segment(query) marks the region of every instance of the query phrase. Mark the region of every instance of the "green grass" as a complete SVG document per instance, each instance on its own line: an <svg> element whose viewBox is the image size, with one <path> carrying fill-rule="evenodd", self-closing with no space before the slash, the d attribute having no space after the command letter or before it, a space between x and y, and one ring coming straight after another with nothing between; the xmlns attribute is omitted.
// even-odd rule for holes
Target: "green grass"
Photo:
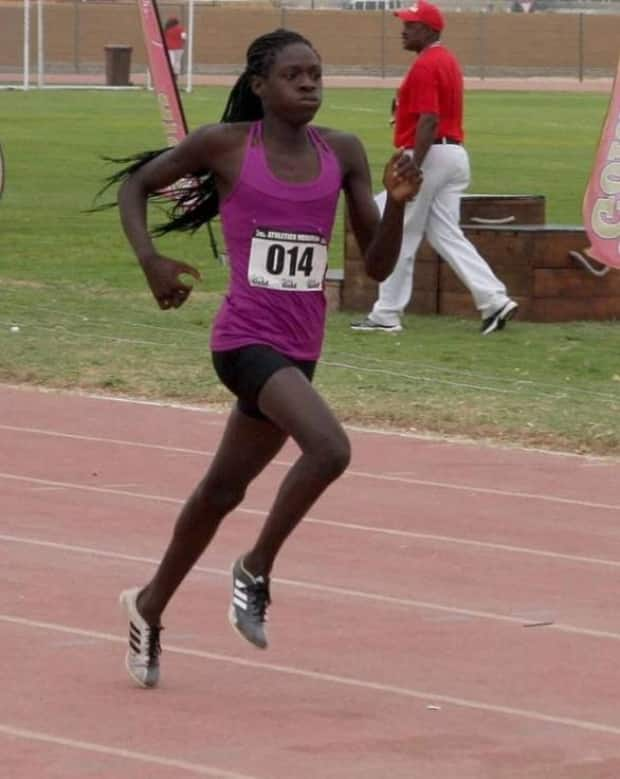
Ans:
<svg viewBox="0 0 620 779"><path fill-rule="evenodd" d="M197 402L228 403L230 398L211 372L207 332L226 282L226 271L212 258L205 232L194 237L174 236L159 243L164 251L199 265L205 277L188 304L178 311L162 313L155 307L120 230L116 211L84 214L109 167L100 158L163 145L160 120L152 93L128 92L0 92L1 137L7 163L7 187L0 205L0 380L113 392ZM349 313L331 315L317 385L345 421L491 439L586 452L620 454L617 420L620 409L620 336L614 323L533 324L515 321L503 334L480 339L475 321L444 317L408 317L406 330L398 336L370 336L349 331ZM600 95L471 92L467 97L467 130L473 173L472 192L545 194L548 222L580 224L581 201L608 101ZM329 90L317 122L355 131L366 144L376 189L391 145L387 120L391 92L387 90ZM209 87L183 98L190 126L218 119L228 90ZM342 263L342 221L339 217L330 259L335 267Z"/></svg>

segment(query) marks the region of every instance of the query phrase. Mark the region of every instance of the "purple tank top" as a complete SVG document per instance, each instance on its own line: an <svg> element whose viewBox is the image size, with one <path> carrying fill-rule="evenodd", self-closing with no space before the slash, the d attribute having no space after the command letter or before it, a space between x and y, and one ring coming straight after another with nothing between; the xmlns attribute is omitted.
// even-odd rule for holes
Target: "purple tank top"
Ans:
<svg viewBox="0 0 620 779"><path fill-rule="evenodd" d="M326 303L323 286L327 263L327 248L331 237L342 180L340 164L334 152L315 129L308 127L309 138L317 151L320 161L320 174L310 182L292 183L278 179L269 169L262 140L262 121L251 124L241 172L233 190L220 205L220 216L230 264L229 288L212 327L211 348L215 351L223 351L253 344L266 344L295 359L316 361L320 353L324 334Z"/></svg>

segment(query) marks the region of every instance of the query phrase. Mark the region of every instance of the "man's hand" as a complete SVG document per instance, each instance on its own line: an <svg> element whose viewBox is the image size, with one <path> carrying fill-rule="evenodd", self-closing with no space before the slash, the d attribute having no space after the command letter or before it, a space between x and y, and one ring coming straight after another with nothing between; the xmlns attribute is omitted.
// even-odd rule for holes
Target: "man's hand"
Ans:
<svg viewBox="0 0 620 779"><path fill-rule="evenodd" d="M140 261L152 293L159 306L163 310L180 307L188 298L193 287L182 282L178 277L183 274L188 274L197 280L201 279L199 271L190 265L158 254L154 254Z"/></svg>
<svg viewBox="0 0 620 779"><path fill-rule="evenodd" d="M383 184L389 196L397 202L402 203L413 199L419 190L422 183L422 173L416 163L411 150L399 149L386 164L384 171Z"/></svg>

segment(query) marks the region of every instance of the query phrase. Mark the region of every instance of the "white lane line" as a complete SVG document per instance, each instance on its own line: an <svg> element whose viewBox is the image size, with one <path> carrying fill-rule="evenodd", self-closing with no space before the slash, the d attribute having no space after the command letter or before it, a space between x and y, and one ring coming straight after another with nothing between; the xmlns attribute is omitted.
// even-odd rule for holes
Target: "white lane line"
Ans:
<svg viewBox="0 0 620 779"><path fill-rule="evenodd" d="M248 668L364 690L429 702L433 704L442 703L468 709L498 714L557 725L567 726L582 730L604 733L620 736L620 726L549 714L540 711L487 703L473 699L464 698L366 680L354 677L308 670L299 667L248 660L244 658L171 645L166 645L165 652ZM71 627L63 624L31 620L0 613L0 621L25 627L98 638L105 641L125 644L127 639L116 635Z"/></svg>
<svg viewBox="0 0 620 779"><path fill-rule="evenodd" d="M413 478L396 474L368 472L350 469L343 474L343 479L360 478L366 480L381 481L411 485L415 486L478 494L537 501L582 507L616 511L620 511L620 504L609 504L551 495L510 490L440 481ZM202 457L213 457L215 452L211 450L200 450L139 442L129 440L64 433L59 431L4 425L0 424L0 429L39 435L116 445L126 447L133 447L195 455ZM293 465L293 461L288 461L275 459L271 462L277 466L289 468Z"/></svg>
<svg viewBox="0 0 620 779"><path fill-rule="evenodd" d="M464 485L448 482L392 476L385 474L378 474L361 471L347 471L344 475L346 479L347 474L365 479L399 483L468 493L472 494L491 495L506 498L513 498L589 508L620 511L620 504L610 504L536 493L525 492L516 490L505 490L474 485Z"/></svg>
<svg viewBox="0 0 620 779"><path fill-rule="evenodd" d="M471 609L353 589L281 577L273 577L272 582L283 585L337 596L355 598L380 603L432 611L468 619L482 619L512 624L524 627L533 626L539 614L528 613L509 615L487 611ZM9 535L0 534L0 541L35 546L112 559L131 561L155 566L159 564L159 559L87 547ZM561 632L620 641L620 633L585 628L565 623L559 623L546 619L545 628ZM192 568L192 572L204 573L230 579L230 570L206 566L197 565Z"/></svg>
<svg viewBox="0 0 620 779"><path fill-rule="evenodd" d="M177 498L163 496L136 492L130 490L102 487L98 487L90 485L81 485L76 483L34 478L20 475L0 472L0 479L12 480L20 482L27 482L39 485L47 485L53 487L63 487L66 489L74 489L103 494L117 495L134 498L152 500L175 504L184 504L184 500ZM256 513L266 513L257 511Z"/></svg>
<svg viewBox="0 0 620 779"><path fill-rule="evenodd" d="M604 558L596 558L533 548L447 536L354 523L323 519L307 516L302 522L357 532L372 533L409 539L429 541L436 543L445 543L517 554L527 555L565 561L612 567L620 567L620 561ZM0 472L0 479L12 480L55 488L71 489L91 492L180 505L186 503L184 499L108 487L98 487L67 482L59 482ZM260 509L237 507L234 512L256 516L265 517L268 512Z"/></svg>
<svg viewBox="0 0 620 779"><path fill-rule="evenodd" d="M165 756L125 749L99 743L92 742L57 736L51 734L18 727L4 723L0 723L0 733L9 737L18 738L82 750L141 762L159 766L165 766L186 771L195 774L223 779L258 779L255 777L230 771L205 764L195 763L180 759L165 757Z"/></svg>
<svg viewBox="0 0 620 779"><path fill-rule="evenodd" d="M174 453L182 453L203 456L214 456L216 451L206 450L199 450L190 448L178 447L121 439L112 438L69 433L53 430L49 430L38 428L22 427L0 424L0 430L4 430L53 437L96 443L102 443L119 446L140 448L163 451ZM286 464L282 462L279 464Z"/></svg>
<svg viewBox="0 0 620 779"><path fill-rule="evenodd" d="M18 392L35 393L54 396L60 398L78 398L130 405L136 405L185 411L220 417L220 420L207 423L219 426L223 426L227 418L228 410L223 411L216 409L214 405L208 406L199 406L171 401L162 401L143 398L136 398L117 395L109 395L98 393L90 393L79 390L59 390L54 388L38 387L34 388L29 385L22 385L0 384L0 390L7 389Z"/></svg>
<svg viewBox="0 0 620 779"><path fill-rule="evenodd" d="M348 423L344 425L347 429L357 433L397 439L408 439L418 441L488 449L497 449L508 452L518 452L524 455L543 455L561 459L572 458L577 459L585 463L598 461L602 464L611 465L617 464L620 459L616 456L609 456L560 451L513 444L508 445L490 441L483 441L457 436L451 436L428 433L423 433L387 428L360 426ZM230 410L214 404L195 405L169 400L156 400L98 393L91 393L81 390L60 390L53 388L37 387L36 389L28 385L0 383L0 391L5 390L55 395L57 397L75 397L108 402L139 405L198 413L205 416L219 417L218 421L208 421L207 425L224 427Z"/></svg>

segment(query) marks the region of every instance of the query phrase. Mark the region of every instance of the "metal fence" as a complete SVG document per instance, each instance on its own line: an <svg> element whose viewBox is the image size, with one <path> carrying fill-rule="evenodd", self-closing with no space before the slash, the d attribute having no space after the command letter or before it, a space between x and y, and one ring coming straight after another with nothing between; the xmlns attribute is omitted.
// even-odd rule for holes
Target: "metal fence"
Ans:
<svg viewBox="0 0 620 779"><path fill-rule="evenodd" d="M515 76L607 77L615 75L620 37L620 0L559 0L533 0L534 4L553 3L555 11L533 11L527 0L490 0L476 10L462 8L469 0L443 0L447 23L442 40L458 55L466 75L484 78ZM284 2L245 4L231 0L219 3L193 0L194 32L192 43L192 76L239 73L242 68L247 44L258 35L280 26L296 29L311 39L322 55L326 74L400 76L410 62L410 55L402 51L399 21L393 17L393 6L409 0L341 0L288 0ZM106 52L113 44L131 49L129 83L142 85L147 81L147 68L137 4L126 0L31 0L29 14L24 1L0 0L0 85L107 84L110 76L106 69ZM161 19L174 15L187 25L189 9L187 2L160 2ZM358 10L358 5L372 3L376 10ZM511 9L517 1L523 6L520 13Z"/></svg>

